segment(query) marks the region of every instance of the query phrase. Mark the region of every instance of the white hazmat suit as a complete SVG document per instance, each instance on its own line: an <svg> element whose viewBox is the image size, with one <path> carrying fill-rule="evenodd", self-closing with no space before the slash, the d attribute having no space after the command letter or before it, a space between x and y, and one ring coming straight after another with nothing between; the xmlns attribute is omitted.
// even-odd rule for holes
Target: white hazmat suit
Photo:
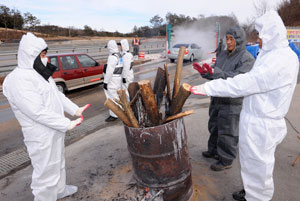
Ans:
<svg viewBox="0 0 300 201"><path fill-rule="evenodd" d="M32 182L31 186L35 201L56 201L58 197L64 197L69 190L66 186L65 160L64 157L64 141L65 133L71 122L69 119L64 116L64 110L71 115L75 114L79 107L68 99L65 95L59 92L54 81L51 76L47 81L33 68L34 61L47 46L46 42L41 38L39 38L30 33L26 34L21 39L18 51L18 65L5 79L3 85L3 93L7 98L15 115L21 126L24 137L24 141L33 167Z"/></svg>
<svg viewBox="0 0 300 201"><path fill-rule="evenodd" d="M109 51L109 56L107 62L107 66L104 73L104 84L107 84L107 90L105 90L104 89L107 100L109 97L112 101L115 98L119 100L119 97L117 93L117 90L121 89L122 85L122 77L121 77L123 69L123 65L122 58L120 58L118 49L116 42L114 40L110 40L108 43L107 47ZM110 110L109 111L110 116L117 118L117 115L115 114Z"/></svg>
<svg viewBox="0 0 300 201"><path fill-rule="evenodd" d="M122 78L125 79L126 83L125 84L123 80L122 88L124 89L128 89L128 85L132 82L134 81L134 73L132 68L133 62L133 55L130 53L129 48L129 44L127 39L123 39L120 41L122 49L122 53L123 67Z"/></svg>
<svg viewBox="0 0 300 201"><path fill-rule="evenodd" d="M296 84L299 67L299 62L297 56L288 45L286 28L278 14L274 11L269 11L264 15L257 19L255 25L256 30L259 32L259 36L262 40L262 48L252 69L249 73L241 74L226 80L219 79L200 85L199 90L210 96L229 97L244 97L243 105L240 117L239 131L240 135L239 142L239 147L242 179L246 193L246 201L268 201L272 199L274 191L273 174L275 159L274 155L276 147L285 138L287 131L286 124L284 118L289 108Z"/></svg>

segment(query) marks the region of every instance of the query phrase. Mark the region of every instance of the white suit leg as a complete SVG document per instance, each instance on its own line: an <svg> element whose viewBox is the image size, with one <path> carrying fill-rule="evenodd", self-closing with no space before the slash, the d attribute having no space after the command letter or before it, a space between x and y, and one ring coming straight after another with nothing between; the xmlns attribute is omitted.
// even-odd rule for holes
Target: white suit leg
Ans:
<svg viewBox="0 0 300 201"><path fill-rule="evenodd" d="M284 120L273 120L261 118L241 113L240 130L239 145L241 169L241 174L246 194L246 201L262 201L271 200L274 192L273 173L275 158L274 154L277 146L284 138L286 133L286 129Z"/></svg>
<svg viewBox="0 0 300 201"><path fill-rule="evenodd" d="M34 201L57 201L58 185L61 178L61 173L62 161L61 159L63 151L62 143L64 138L64 133L46 133L43 135L42 133L40 138L35 141L33 140L24 139L25 144L27 148L31 161L33 167L32 182L31 186L34 197ZM62 184L64 179L62 179L61 182Z"/></svg>
<svg viewBox="0 0 300 201"><path fill-rule="evenodd" d="M107 99L110 99L115 102L115 101L112 99L117 98L119 99L117 94L117 90L115 89L108 88L108 90L104 90L105 94ZM109 111L109 115L113 117L117 118L117 115L110 110Z"/></svg>
<svg viewBox="0 0 300 201"><path fill-rule="evenodd" d="M61 158L60 175L60 179L57 186L57 192L58 194L63 192L66 186L66 178L65 161L65 156L64 141L64 137L61 143L62 150L61 154Z"/></svg>

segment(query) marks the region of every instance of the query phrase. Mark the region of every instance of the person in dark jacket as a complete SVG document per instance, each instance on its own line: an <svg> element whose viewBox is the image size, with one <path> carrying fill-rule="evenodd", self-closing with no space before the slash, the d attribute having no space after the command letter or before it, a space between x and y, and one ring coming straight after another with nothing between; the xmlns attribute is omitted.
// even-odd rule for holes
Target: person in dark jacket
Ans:
<svg viewBox="0 0 300 201"><path fill-rule="evenodd" d="M210 135L208 142L208 150L202 153L203 156L207 158L213 158L218 160L216 163L211 165L211 169L215 171L220 171L231 167L233 161L236 157L238 147L239 131L239 121L243 98L234 98L212 97L209 109L209 117L208 128ZM203 64L201 67L198 63L194 63L193 66L201 75L204 78L211 80L222 78L223 79L236 76L236 75L250 71L255 61L253 57L245 48L246 42L245 33L240 26L237 25L230 28L226 33L226 41L227 49L221 51L218 55L215 65L212 67L208 64Z"/></svg>

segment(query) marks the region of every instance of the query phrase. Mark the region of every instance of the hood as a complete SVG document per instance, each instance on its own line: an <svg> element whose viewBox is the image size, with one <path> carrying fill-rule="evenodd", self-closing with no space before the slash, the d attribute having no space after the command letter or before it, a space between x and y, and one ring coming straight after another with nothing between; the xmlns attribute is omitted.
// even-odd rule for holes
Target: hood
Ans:
<svg viewBox="0 0 300 201"><path fill-rule="evenodd" d="M282 48L288 46L287 33L287 31L280 17L276 11L268 11L263 15L256 20L255 25L255 29L259 32L259 36L262 40L262 50L265 51L269 51L278 48Z"/></svg>
<svg viewBox="0 0 300 201"><path fill-rule="evenodd" d="M122 39L120 42L124 53L128 51L129 51L129 44L127 39Z"/></svg>
<svg viewBox="0 0 300 201"><path fill-rule="evenodd" d="M47 45L44 39L37 37L31 33L29 31L27 34L22 36L19 46L18 53L18 67L21 68L33 69L34 60L36 59L36 58L42 51L43 50L47 48Z"/></svg>
<svg viewBox="0 0 300 201"><path fill-rule="evenodd" d="M109 51L110 54L117 53L119 52L116 41L114 40L110 40L107 45L107 47Z"/></svg>
<svg viewBox="0 0 300 201"><path fill-rule="evenodd" d="M226 35L231 35L235 39L236 45L234 52L235 51L239 51L243 49L245 49L246 41L246 35L244 31L240 26L236 25L232 27L227 30Z"/></svg>

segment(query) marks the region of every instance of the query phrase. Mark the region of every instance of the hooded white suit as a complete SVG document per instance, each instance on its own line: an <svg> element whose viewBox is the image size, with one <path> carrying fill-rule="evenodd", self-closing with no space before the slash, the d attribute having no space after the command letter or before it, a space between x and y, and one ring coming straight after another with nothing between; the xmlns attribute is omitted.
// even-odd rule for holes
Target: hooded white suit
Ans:
<svg viewBox="0 0 300 201"><path fill-rule="evenodd" d="M132 68L133 56L129 51L129 47L128 40L126 39L122 39L120 42L122 47L122 51L123 67L122 78L124 78L126 79L126 83L124 84L123 82L123 88L126 89L127 89L129 84L134 81L134 73Z"/></svg>
<svg viewBox="0 0 300 201"><path fill-rule="evenodd" d="M240 133L239 144L241 171L247 201L267 201L271 200L274 192L273 173L275 159L274 154L276 147L284 138L287 132L286 124L284 118L289 108L296 84L299 65L297 56L288 45L286 28L278 14L274 11L270 11L256 20L256 28L262 41L262 49L252 69L249 73L241 74L226 80L219 79L207 83L203 86L208 96L231 97L244 97L243 106L240 116L239 133Z"/></svg>
<svg viewBox="0 0 300 201"><path fill-rule="evenodd" d="M59 92L54 81L50 76L47 82L33 67L34 61L47 46L46 42L42 38L38 38L31 33L27 33L21 39L18 51L18 65L5 79L3 85L3 93L7 98L15 115L21 126L24 137L24 141L33 167L32 182L31 187L36 201L53 201L57 200L57 195L64 191L66 184L65 164L64 153L64 141L65 133L71 121L64 116L64 110L72 116L80 108L72 102L63 94Z"/></svg>
<svg viewBox="0 0 300 201"><path fill-rule="evenodd" d="M104 81L107 85L107 90L105 90L104 89L107 100L109 97L112 101L114 98L119 99L119 97L117 93L117 90L121 89L122 85L122 80L121 73L122 75L123 65L122 58L120 58L118 53L119 53L117 45L115 41L111 39L108 43L107 47L110 53L107 61L107 65L104 76ZM115 114L110 110L109 111L110 116L117 118L117 115Z"/></svg>

